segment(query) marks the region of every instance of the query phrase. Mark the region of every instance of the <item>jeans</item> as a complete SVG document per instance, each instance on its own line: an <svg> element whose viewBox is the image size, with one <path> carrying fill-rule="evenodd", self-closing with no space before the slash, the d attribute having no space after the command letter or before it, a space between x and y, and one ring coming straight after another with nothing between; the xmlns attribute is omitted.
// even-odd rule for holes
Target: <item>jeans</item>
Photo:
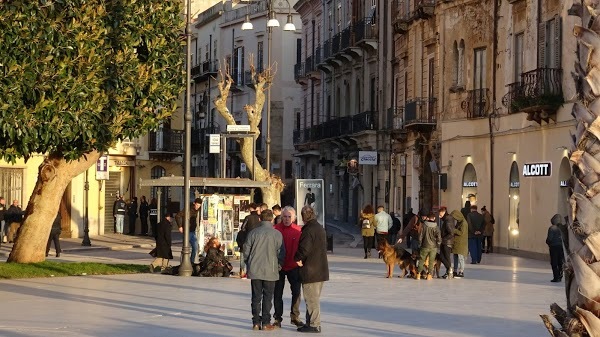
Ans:
<svg viewBox="0 0 600 337"><path fill-rule="evenodd" d="M460 273L464 272L465 259L464 255L460 254L454 254L454 263L455 275L457 272L461 272Z"/></svg>
<svg viewBox="0 0 600 337"><path fill-rule="evenodd" d="M440 247L440 255L441 261L444 265L446 269L446 270L447 275L451 269L452 271L452 255L451 250L452 252L452 247L446 244L442 244Z"/></svg>
<svg viewBox="0 0 600 337"><path fill-rule="evenodd" d="M253 279L251 281L252 298L251 300L252 320L254 325L263 325L270 324L271 316L270 312L273 304L273 299L275 284L278 281L269 281Z"/></svg>
<svg viewBox="0 0 600 337"><path fill-rule="evenodd" d="M124 223L125 215L123 214L118 214L115 216L116 220L116 232L120 234L124 233L123 232Z"/></svg>
<svg viewBox="0 0 600 337"><path fill-rule="evenodd" d="M290 286L292 296L290 316L291 320L300 320L300 313L299 309L301 292L301 285L299 273L299 267L288 271L279 270L279 279L276 283L274 293L274 303L275 311L274 316L275 320L282 321L283 309L283 293L285 286L285 281L286 275Z"/></svg>
<svg viewBox="0 0 600 337"><path fill-rule="evenodd" d="M475 238L469 238L468 241L468 247L469 253L471 257L471 263L479 263L481 262L482 252L482 238L478 237L473 237Z"/></svg>
<svg viewBox="0 0 600 337"><path fill-rule="evenodd" d="M312 327L319 327L321 323L320 316L320 297L322 289L324 282L316 282L312 283L306 283L302 284L302 288L306 305L306 321L305 325Z"/></svg>
<svg viewBox="0 0 600 337"><path fill-rule="evenodd" d="M192 265L194 264L198 256L198 242L195 230L194 232L189 232L189 241L191 248L191 261Z"/></svg>

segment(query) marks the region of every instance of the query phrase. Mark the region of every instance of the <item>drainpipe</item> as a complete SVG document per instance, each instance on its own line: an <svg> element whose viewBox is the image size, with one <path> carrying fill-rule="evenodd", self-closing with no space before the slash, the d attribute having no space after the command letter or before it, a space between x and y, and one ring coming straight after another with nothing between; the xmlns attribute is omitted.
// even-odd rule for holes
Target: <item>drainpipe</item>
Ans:
<svg viewBox="0 0 600 337"><path fill-rule="evenodd" d="M492 121L496 113L496 95L497 85L496 81L497 77L497 69L496 65L497 63L498 41L498 23L499 17L498 12L499 8L498 3L499 0L494 0L493 13L494 17L493 30L493 37L494 35L492 53L493 51L492 60L493 67L492 74L492 112L488 116L488 122L490 138L490 206L493 213L494 207L494 166L494 131ZM540 1L538 0L538 7Z"/></svg>

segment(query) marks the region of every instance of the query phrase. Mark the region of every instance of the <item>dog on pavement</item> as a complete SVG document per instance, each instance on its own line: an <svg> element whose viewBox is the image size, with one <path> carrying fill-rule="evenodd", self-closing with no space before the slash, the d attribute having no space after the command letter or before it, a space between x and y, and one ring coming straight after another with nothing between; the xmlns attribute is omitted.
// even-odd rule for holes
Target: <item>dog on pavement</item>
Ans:
<svg viewBox="0 0 600 337"><path fill-rule="evenodd" d="M398 276L402 278L407 275L417 275L417 270L416 265L413 260L410 253L403 248L399 246L393 246L389 244L386 240L382 240L379 244L378 250L380 254L383 258L383 260L387 267L387 273L386 278L391 278L393 275L394 267L396 264L400 267L401 275Z"/></svg>

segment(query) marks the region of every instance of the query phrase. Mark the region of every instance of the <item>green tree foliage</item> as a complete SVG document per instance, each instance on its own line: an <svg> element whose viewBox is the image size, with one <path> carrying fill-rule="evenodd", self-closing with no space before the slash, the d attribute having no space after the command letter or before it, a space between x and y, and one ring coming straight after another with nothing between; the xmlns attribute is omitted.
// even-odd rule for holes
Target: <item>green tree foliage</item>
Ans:
<svg viewBox="0 0 600 337"><path fill-rule="evenodd" d="M155 129L160 121L169 117L175 111L177 98L183 89L182 0L36 0L0 1L0 70L2 74L0 81L0 158L13 163L18 158L28 158L35 153L44 153L71 161L92 151L105 152L119 140L137 137Z"/></svg>

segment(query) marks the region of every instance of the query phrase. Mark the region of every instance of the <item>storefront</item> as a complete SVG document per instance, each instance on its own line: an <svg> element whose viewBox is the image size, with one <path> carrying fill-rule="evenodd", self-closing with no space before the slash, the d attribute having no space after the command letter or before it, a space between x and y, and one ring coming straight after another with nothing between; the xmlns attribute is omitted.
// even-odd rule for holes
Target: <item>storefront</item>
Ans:
<svg viewBox="0 0 600 337"><path fill-rule="evenodd" d="M513 161L510 169L509 180L509 193L508 208L509 212L508 221L508 249L518 249L519 235L519 214L520 192L520 179L518 165L516 161Z"/></svg>
<svg viewBox="0 0 600 337"><path fill-rule="evenodd" d="M463 200L461 207L464 206L465 201L470 201L471 205L477 205L477 195L478 183L476 171L472 163L468 163L465 167L463 172L462 189L461 199Z"/></svg>

